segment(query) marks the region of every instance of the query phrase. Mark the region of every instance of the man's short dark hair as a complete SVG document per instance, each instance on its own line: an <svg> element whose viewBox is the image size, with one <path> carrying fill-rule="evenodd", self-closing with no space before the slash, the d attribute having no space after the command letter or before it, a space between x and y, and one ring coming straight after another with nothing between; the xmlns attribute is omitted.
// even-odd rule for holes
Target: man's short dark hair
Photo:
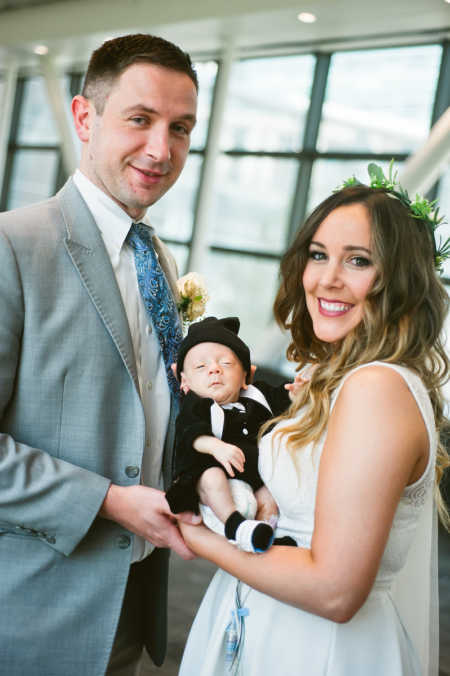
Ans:
<svg viewBox="0 0 450 676"><path fill-rule="evenodd" d="M115 38L104 42L98 49L94 51L90 59L84 81L82 95L93 101L97 113L102 115L106 100L115 82L126 69L136 63L146 63L160 66L186 74L192 81L198 91L198 78L189 55L176 45L162 38L148 34L132 34Z"/></svg>

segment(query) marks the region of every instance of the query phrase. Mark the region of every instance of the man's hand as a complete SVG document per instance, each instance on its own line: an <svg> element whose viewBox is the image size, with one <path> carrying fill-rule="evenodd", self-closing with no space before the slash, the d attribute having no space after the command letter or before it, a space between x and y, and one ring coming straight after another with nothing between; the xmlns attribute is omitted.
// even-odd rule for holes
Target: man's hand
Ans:
<svg viewBox="0 0 450 676"><path fill-rule="evenodd" d="M99 513L101 517L115 521L132 532L142 537L158 547L168 547L174 550L182 559L189 560L195 556L185 543L176 524L176 519L194 525L201 522L201 517L188 512L174 516L170 510L164 492L159 490L140 485L124 487L111 484Z"/></svg>

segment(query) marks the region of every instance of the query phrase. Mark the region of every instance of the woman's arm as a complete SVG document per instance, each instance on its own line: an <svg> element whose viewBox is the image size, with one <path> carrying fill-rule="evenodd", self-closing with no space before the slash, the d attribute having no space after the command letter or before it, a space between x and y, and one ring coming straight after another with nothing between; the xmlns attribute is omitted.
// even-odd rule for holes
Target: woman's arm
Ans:
<svg viewBox="0 0 450 676"><path fill-rule="evenodd" d="M402 377L391 369L381 366L364 368L348 378L342 389L330 418L327 437L320 464L315 516L315 526L311 549L272 547L267 553L256 556L240 551L203 527L181 526L188 546L198 555L208 559L253 587L280 600L338 622L348 621L363 604L373 584L386 543L397 506L405 486L419 477L427 463L429 442L424 422L415 401Z"/></svg>

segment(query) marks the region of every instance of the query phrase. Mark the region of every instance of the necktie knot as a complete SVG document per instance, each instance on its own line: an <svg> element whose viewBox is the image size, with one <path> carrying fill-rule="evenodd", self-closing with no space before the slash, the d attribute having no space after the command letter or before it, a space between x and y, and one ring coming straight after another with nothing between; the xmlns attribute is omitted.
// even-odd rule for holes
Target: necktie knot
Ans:
<svg viewBox="0 0 450 676"><path fill-rule="evenodd" d="M133 223L130 228L130 229L126 238L126 242L136 251L147 251L151 248L153 248L151 231L148 227L140 223Z"/></svg>

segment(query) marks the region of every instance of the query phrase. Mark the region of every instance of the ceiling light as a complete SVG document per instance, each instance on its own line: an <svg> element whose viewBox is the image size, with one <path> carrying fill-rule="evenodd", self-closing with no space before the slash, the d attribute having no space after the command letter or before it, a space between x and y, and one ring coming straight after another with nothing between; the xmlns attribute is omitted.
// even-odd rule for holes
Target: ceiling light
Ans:
<svg viewBox="0 0 450 676"><path fill-rule="evenodd" d="M37 45L34 49L34 53L38 55L45 55L47 54L49 50L47 46L45 45Z"/></svg>
<svg viewBox="0 0 450 676"><path fill-rule="evenodd" d="M314 14L307 12L300 12L297 17L299 21L306 23L314 23L317 19L317 18ZM449 1L450 3L450 0L445 0Z"/></svg>

